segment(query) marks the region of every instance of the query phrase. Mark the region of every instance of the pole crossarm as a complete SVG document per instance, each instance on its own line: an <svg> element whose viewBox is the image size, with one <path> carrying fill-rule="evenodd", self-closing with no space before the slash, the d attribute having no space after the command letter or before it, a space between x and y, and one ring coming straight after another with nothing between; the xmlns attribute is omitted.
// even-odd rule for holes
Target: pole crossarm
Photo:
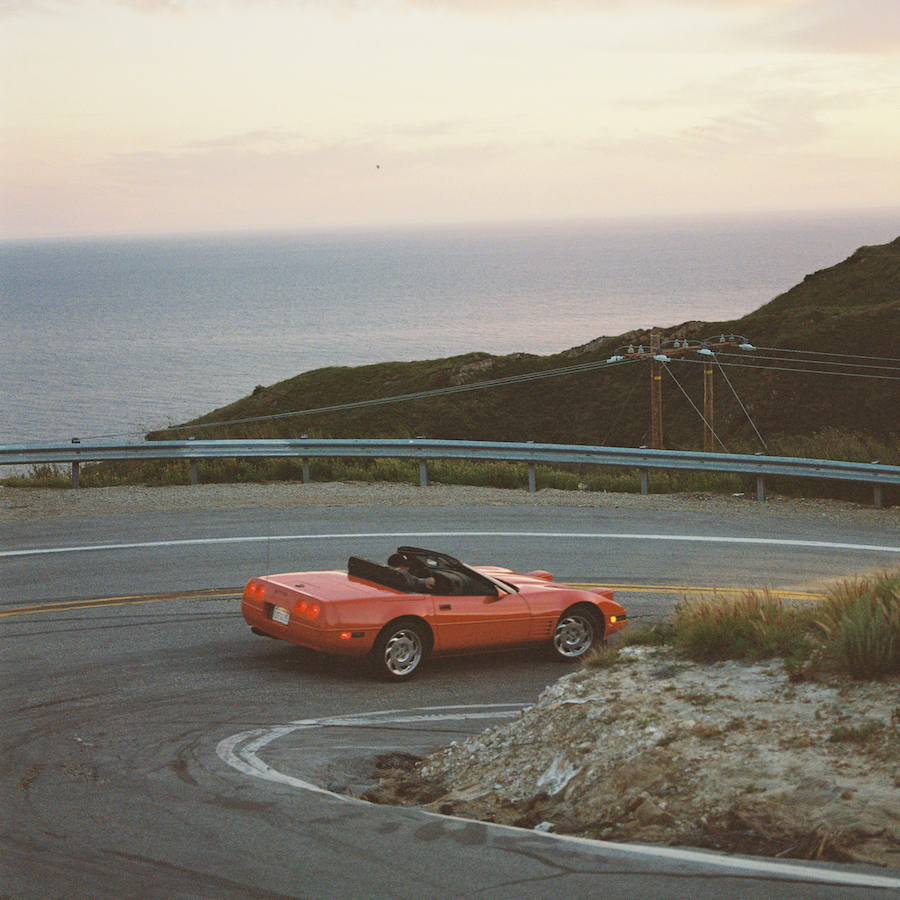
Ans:
<svg viewBox="0 0 900 900"><path fill-rule="evenodd" d="M633 343L617 348L605 362L614 363L638 359L651 359L661 363L668 362L671 358L684 356L690 353L708 357L713 356L715 352L726 348L735 347L748 352L755 349L748 339L741 335L721 333L706 339L677 339L660 342L653 336L648 346Z"/></svg>

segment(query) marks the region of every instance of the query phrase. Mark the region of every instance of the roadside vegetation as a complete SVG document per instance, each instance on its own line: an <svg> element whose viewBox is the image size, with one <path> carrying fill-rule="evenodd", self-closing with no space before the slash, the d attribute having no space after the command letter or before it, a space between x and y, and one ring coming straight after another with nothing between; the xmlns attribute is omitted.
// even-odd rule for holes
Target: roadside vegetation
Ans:
<svg viewBox="0 0 900 900"><path fill-rule="evenodd" d="M187 461L149 461L136 463L122 462L82 464L78 481L83 488L129 485L162 486L190 484L190 473ZM385 459L310 459L309 476L311 482L383 482L419 484L419 470L417 461ZM429 484L466 485L518 490L528 490L528 464L452 460L428 462ZM303 465L300 459L218 460L197 460L198 483L244 483L299 482L303 479ZM549 488L575 491L635 493L640 491L640 473L636 470L588 467L556 468L537 466L536 485L539 490ZM699 492L732 493L755 490L755 482L748 476L661 471L651 477L652 493L678 493ZM69 467L56 465L34 466L28 473L3 479L0 483L9 487L62 488L70 486Z"/></svg>
<svg viewBox="0 0 900 900"><path fill-rule="evenodd" d="M671 646L686 658L703 664L726 660L754 661L781 657L791 680L800 681L839 676L868 681L900 676L900 570L873 577L841 581L828 591L823 600L811 603L787 602L767 592L747 592L737 598L712 595L682 600L669 622L625 630L615 645L600 648L584 661L588 668L605 668L620 662L620 648L637 645Z"/></svg>

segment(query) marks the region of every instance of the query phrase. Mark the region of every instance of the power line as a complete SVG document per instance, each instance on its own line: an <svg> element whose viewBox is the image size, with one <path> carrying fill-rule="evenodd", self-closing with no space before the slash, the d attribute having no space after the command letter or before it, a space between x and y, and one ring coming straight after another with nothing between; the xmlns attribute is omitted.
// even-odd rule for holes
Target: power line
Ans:
<svg viewBox="0 0 900 900"><path fill-rule="evenodd" d="M697 407L682 385L670 370L666 367L668 374L678 387L691 406L706 426L712 433L715 439L721 446L727 454L729 451L713 428L711 423L707 420L701 411Z"/></svg>
<svg viewBox="0 0 900 900"><path fill-rule="evenodd" d="M641 382L641 373L639 372L633 383L631 389L621 405L618 414L601 442L600 446L605 446L607 441L614 430L618 425L629 404L634 393L637 387Z"/></svg>
<svg viewBox="0 0 900 900"><path fill-rule="evenodd" d="M754 365L747 363L740 363L726 362L719 365L735 368L747 368L759 371L774 372L774 371L843 377L858 378L866 378L875 380L900 381L900 369L897 369L898 375L896 376L834 371L819 369L810 369L782 366L770 366ZM689 364L703 364L700 360L683 359Z"/></svg>
<svg viewBox="0 0 900 900"><path fill-rule="evenodd" d="M757 347L754 349L768 352L791 353L824 356L831 356L852 359L865 359L900 364L900 359L860 355L856 354L846 354L824 351L777 348Z"/></svg>
<svg viewBox="0 0 900 900"><path fill-rule="evenodd" d="M827 360L815 360L812 362L819 362L824 366L838 366L863 369L880 370L900 373L900 366L872 365L866 363L854 362L843 362ZM753 355L754 361L795 362L808 362L804 360L793 360L788 357L783 357L761 356ZM740 357L740 354L723 353L717 354L723 356ZM851 357L841 357L843 358L851 359ZM788 352L799 352L797 351L785 351ZM864 358L875 359L867 357L859 357Z"/></svg>
<svg viewBox="0 0 900 900"><path fill-rule="evenodd" d="M718 359L716 359L716 363L722 375L732 392L754 431L765 449L768 450L768 446L756 426L746 407L736 391Z"/></svg>
<svg viewBox="0 0 900 900"><path fill-rule="evenodd" d="M606 366L606 360L540 372L524 373L520 375L480 382L386 397L289 412L225 421L170 427L162 430L170 431L205 428L278 420L286 418L332 412L336 412L431 398L526 382L546 378L577 374Z"/></svg>
<svg viewBox="0 0 900 900"><path fill-rule="evenodd" d="M345 411L433 398L540 380L547 378L581 374L600 369L612 370L625 364L639 362L650 355L629 357L611 362L607 359L542 371L526 373L502 378L398 395L281 413L215 422L161 427L158 431L172 431L195 430L278 420L303 416ZM757 362L796 362L785 357L753 356L754 363L721 362L720 356L737 357L741 354L722 352L715 354L717 364L724 377L724 366L768 371L861 378L889 381L900 381L900 359L849 355L836 353L778 348L754 348L768 352L826 356L850 360L865 360L896 364L896 369L893 365L871 366L857 362L806 361L807 365L817 362L824 366L840 366L897 372L897 376L864 372L844 372L828 370L753 364ZM143 435L147 431L94 435L93 439ZM691 364L703 364L703 360L679 355L671 360ZM733 386L728 382L732 392L737 396Z"/></svg>

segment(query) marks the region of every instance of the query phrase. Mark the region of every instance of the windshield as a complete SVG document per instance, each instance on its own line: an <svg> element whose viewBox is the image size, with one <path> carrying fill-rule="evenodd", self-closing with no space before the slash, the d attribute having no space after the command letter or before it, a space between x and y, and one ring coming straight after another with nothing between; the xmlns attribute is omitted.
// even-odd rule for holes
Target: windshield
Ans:
<svg viewBox="0 0 900 900"><path fill-rule="evenodd" d="M479 594L483 593L496 594L498 590L507 593L517 593L519 588L482 573L451 556L441 552L412 547L399 547L398 552L410 561L410 572L422 578L431 573L437 573L446 577L452 582L458 582L461 575L470 583L471 591L466 589L465 593Z"/></svg>

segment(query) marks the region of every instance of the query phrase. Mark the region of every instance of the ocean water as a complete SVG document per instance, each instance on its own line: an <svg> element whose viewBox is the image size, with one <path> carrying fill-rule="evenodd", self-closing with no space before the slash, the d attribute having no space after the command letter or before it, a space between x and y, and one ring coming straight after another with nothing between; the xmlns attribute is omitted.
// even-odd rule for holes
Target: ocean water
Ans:
<svg viewBox="0 0 900 900"><path fill-rule="evenodd" d="M900 213L876 213L706 220L642 220L381 232L9 243L0 245L0 335L2 339L0 445L99 438L140 439L144 431L192 418L298 373L328 366L355 366L391 360L431 359L472 352L548 354L636 328L676 325L688 320L721 321L739 318L792 287L810 272L838 263L862 245L890 242L900 234Z"/></svg>

